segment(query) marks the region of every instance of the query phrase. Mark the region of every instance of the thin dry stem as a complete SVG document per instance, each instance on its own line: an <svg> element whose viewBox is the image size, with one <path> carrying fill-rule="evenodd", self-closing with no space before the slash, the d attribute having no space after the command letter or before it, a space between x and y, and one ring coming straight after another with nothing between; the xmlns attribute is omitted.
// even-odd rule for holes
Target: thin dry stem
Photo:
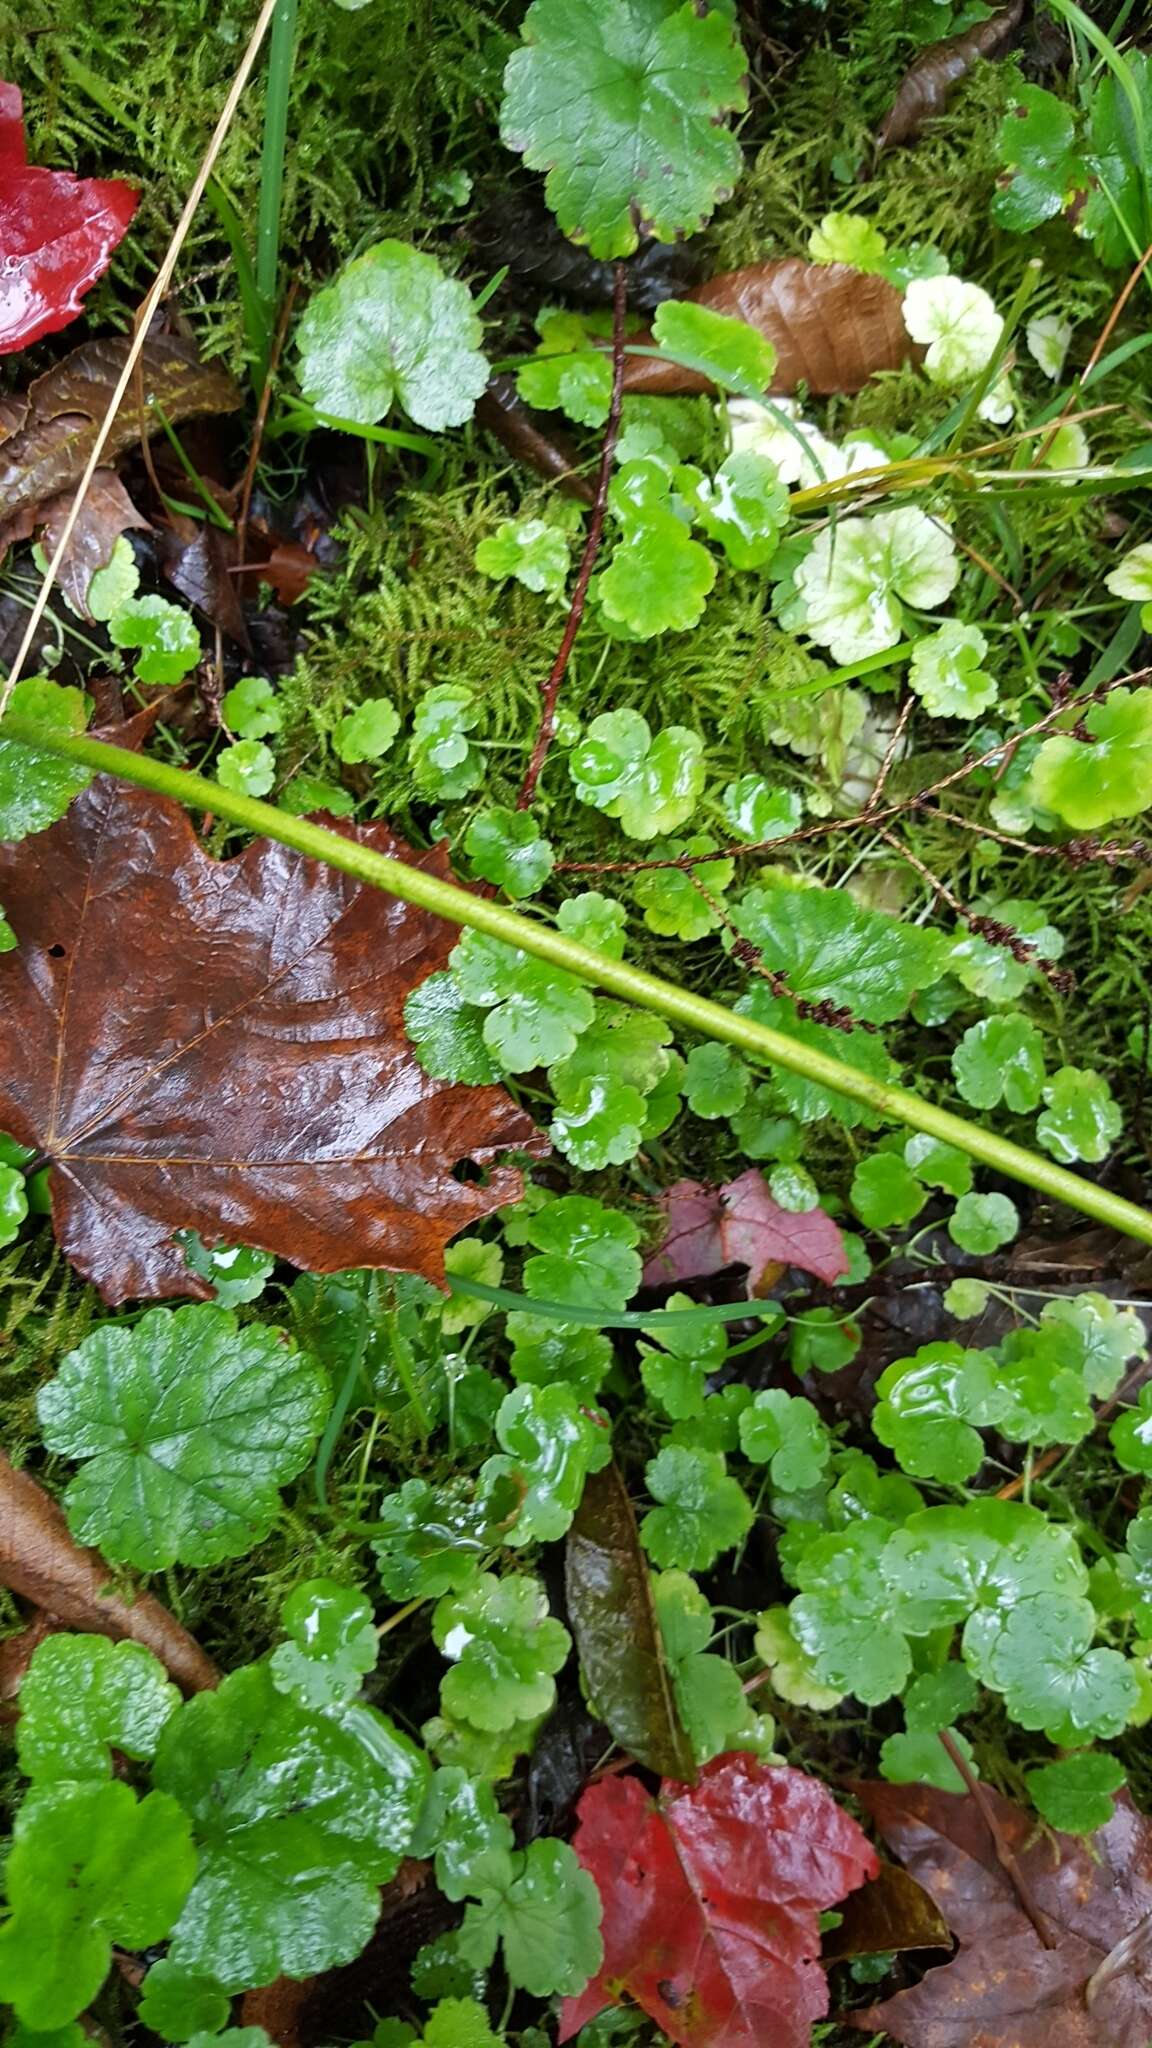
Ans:
<svg viewBox="0 0 1152 2048"><path fill-rule="evenodd" d="M279 0L264 0L252 34L166 252L153 281L136 314L131 344L97 433L54 552L46 568L22 638L6 680L0 683L0 718L4 712L28 658L78 518L104 450L113 423L133 379L155 311L168 288L188 232L254 66Z"/></svg>

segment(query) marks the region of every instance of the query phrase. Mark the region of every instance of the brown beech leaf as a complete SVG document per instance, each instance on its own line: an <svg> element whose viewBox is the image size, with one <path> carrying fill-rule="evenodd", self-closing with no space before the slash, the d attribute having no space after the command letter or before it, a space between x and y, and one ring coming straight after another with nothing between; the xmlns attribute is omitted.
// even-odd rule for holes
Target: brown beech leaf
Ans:
<svg viewBox="0 0 1152 2048"><path fill-rule="evenodd" d="M578 473L580 459L573 446L562 433L546 430L538 415L519 398L515 376L499 373L492 376L476 407L475 419L518 461L552 481L556 481L565 494L592 503L596 492L590 480Z"/></svg>
<svg viewBox="0 0 1152 2048"><path fill-rule="evenodd" d="M680 1181L662 1195L659 1204L668 1217L668 1229L659 1247L649 1258L642 1273L646 1286L713 1275L732 1263L748 1266L748 1295L755 1296L790 1265L830 1283L850 1270L839 1227L820 1207L801 1213L785 1211L775 1202L761 1173L752 1167L734 1181L719 1189L689 1180Z"/></svg>
<svg viewBox="0 0 1152 2048"><path fill-rule="evenodd" d="M917 138L925 122L944 111L958 84L966 77L978 60L995 57L1007 48L1024 14L1024 0L1015 1L959 34L924 48L903 78L892 107L874 138L879 152Z"/></svg>
<svg viewBox="0 0 1152 2048"><path fill-rule="evenodd" d="M903 321L901 294L883 278L839 264L820 265L800 259L786 259L719 275L685 295L688 301L744 321L764 335L776 349L776 370L769 390L777 394L791 393L803 382L813 394L856 393L877 372L898 368L916 353ZM713 389L706 377L658 357L627 356L623 384L627 393L699 393Z"/></svg>
<svg viewBox="0 0 1152 2048"><path fill-rule="evenodd" d="M956 1958L881 2005L851 2014L851 2023L868 2033L880 2029L908 2048L1145 2048L1152 2039L1152 1824L1121 1794L1108 1824L1087 1839L1040 1829L1034 1816L987 1788L986 1796L1053 1945L1044 1947L1004 1870L981 1812L972 1799L921 1785L864 1784L855 1789L886 1843L940 1907L960 1945Z"/></svg>
<svg viewBox="0 0 1152 2048"><path fill-rule="evenodd" d="M126 336L86 343L36 379L24 394L25 410L20 424L0 441L0 502L6 523L27 507L35 507L75 485L84 469L130 344ZM231 412L243 402L239 388L220 363L202 364L193 344L178 336L155 336L145 343L141 359L145 395L174 423L193 416ZM110 466L121 453L161 428L155 412L141 418L135 392L129 387L104 446L104 458Z"/></svg>
<svg viewBox="0 0 1152 2048"><path fill-rule="evenodd" d="M112 1570L97 1551L79 1547L70 1535L61 1509L28 1474L16 1470L0 1452L0 1583L39 1608L43 1614L73 1629L137 1641L151 1650L186 1693L213 1687L220 1676L209 1657L160 1602L143 1590L123 1598L114 1591Z"/></svg>
<svg viewBox="0 0 1152 2048"><path fill-rule="evenodd" d="M53 1218L61 1248L108 1301L210 1293L190 1270L172 1232L191 1226L208 1242L256 1246L317 1273L367 1266L418 1273L443 1285L443 1247L457 1232L519 1196L522 1178L511 1166L457 1180L454 1167L486 1167L512 1147L539 1155L547 1142L501 1088L445 1084L423 1074L404 1035L403 1001L414 986L445 963L457 935L450 925L273 842L258 842L227 862L210 858L178 805L100 776L50 831L0 849L0 897L19 945L0 957L6 1052L0 1079L0 1126L49 1160ZM413 853L382 823L347 836L447 876L444 851Z"/></svg>
<svg viewBox="0 0 1152 2048"><path fill-rule="evenodd" d="M585 1690L591 1704L623 1750L660 1775L695 1783L695 1761L678 1713L653 1600L646 1556L640 1545L634 1512L620 1470L612 1463L589 1478L566 1543L566 1590L568 1614L576 1641Z"/></svg>

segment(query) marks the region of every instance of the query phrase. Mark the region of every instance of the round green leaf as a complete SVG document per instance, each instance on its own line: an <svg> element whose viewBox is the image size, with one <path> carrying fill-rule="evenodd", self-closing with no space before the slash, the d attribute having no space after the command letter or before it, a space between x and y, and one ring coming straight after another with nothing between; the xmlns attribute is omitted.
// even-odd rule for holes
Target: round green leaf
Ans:
<svg viewBox="0 0 1152 2048"><path fill-rule="evenodd" d="M257 1323L240 1328L232 1311L208 1304L150 1310L133 1326L105 1324L86 1337L37 1397L44 1442L54 1453L87 1461L64 1495L70 1526L80 1542L97 1544L108 1558L154 1571L180 1561L201 1566L243 1554L267 1534L279 1509L279 1486L303 1469L326 1418L331 1398L325 1376L311 1357L290 1351L277 1331Z"/></svg>
<svg viewBox="0 0 1152 2048"><path fill-rule="evenodd" d="M373 245L345 266L334 280L312 296L299 326L300 382L305 398L321 411L365 425L377 424L396 403L420 426L434 432L469 420L490 372L480 348L482 329L466 284L446 276L436 258L396 240L384 240Z"/></svg>
<svg viewBox="0 0 1152 2048"><path fill-rule="evenodd" d="M179 1801L191 1820L201 1856L196 1879L173 1935L169 1959L184 1971L214 1976L228 1992L268 1983L281 1974L302 1977L353 1960L369 1939L378 1914L379 1886L393 1876L409 1846L427 1790L427 1759L387 1718L366 1707L352 1704L340 1715L308 1711L278 1691L268 1665L253 1665L232 1673L219 1687L189 1700L166 1725L157 1754L153 1781Z"/></svg>
<svg viewBox="0 0 1152 2048"><path fill-rule="evenodd" d="M696 231L735 183L741 166L738 143L722 124L722 116L745 108L745 60L730 19L722 8L700 17L692 6L671 7L662 0L617 0L608 13L594 0L534 0L521 26L525 45L513 53L506 70L500 133L507 147L522 153L529 168L548 172L545 193L564 233L602 259L631 254L642 231L668 241Z"/></svg>

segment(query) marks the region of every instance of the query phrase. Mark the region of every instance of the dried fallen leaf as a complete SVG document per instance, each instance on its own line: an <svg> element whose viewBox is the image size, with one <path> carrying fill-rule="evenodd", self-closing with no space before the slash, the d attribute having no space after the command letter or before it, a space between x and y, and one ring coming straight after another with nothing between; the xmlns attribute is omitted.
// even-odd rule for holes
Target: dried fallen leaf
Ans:
<svg viewBox="0 0 1152 2048"><path fill-rule="evenodd" d="M998 1858L988 1829L974 1800L920 1785L867 1784L856 1790L887 1844L940 1907L961 1947L955 1959L884 2003L852 2015L852 2024L867 2032L882 2029L907 2048L1145 2048L1152 2035L1152 1824L1121 1795L1108 1824L1090 1838L1053 1834L1038 1827L1035 1817L991 1790L984 1791L1054 1946L1044 1947Z"/></svg>
<svg viewBox="0 0 1152 2048"><path fill-rule="evenodd" d="M1024 0L1013 2L959 34L929 46L922 51L903 78L892 107L875 136L878 152L915 139L926 121L944 112L957 85L966 77L978 60L998 56L1009 44L1024 14Z"/></svg>
<svg viewBox="0 0 1152 2048"><path fill-rule="evenodd" d="M713 1275L730 1264L743 1264L749 1269L748 1293L754 1297L789 1264L830 1283L850 1270L839 1227L821 1208L798 1213L784 1210L773 1200L762 1174L753 1167L732 1182L718 1189L685 1179L662 1194L659 1205L669 1217L665 1238L644 1266L644 1283L651 1286Z"/></svg>
<svg viewBox="0 0 1152 2048"><path fill-rule="evenodd" d="M827 1984L819 1964L819 1916L876 1871L877 1859L861 1830L819 1781L794 1768L770 1766L741 1752L713 1759L692 1789L668 1781L654 1800L635 1777L604 1778L583 1794L574 1848L602 1892L605 1959L596 1979L563 2007L558 2039L565 2041L604 2008L626 1998L640 2004L678 2048L809 2048L812 2024L827 2012Z"/></svg>
<svg viewBox="0 0 1152 2048"><path fill-rule="evenodd" d="M0 1079L0 1126L49 1160L54 1226L64 1252L108 1300L207 1294L172 1235L191 1226L209 1243L246 1243L321 1274L354 1266L417 1272L442 1283L444 1246L457 1232L519 1196L521 1176L508 1166L467 1182L452 1173L465 1160L485 1168L508 1148L540 1154L546 1141L502 1089L435 1082L418 1066L404 1033L403 1004L412 987L445 964L456 935L448 924L269 841L221 863L208 856L178 805L99 777L53 829L0 850L0 898L20 944L0 958L0 1008L5 1016L7 1055ZM444 852L412 853L382 823L355 834L362 843L447 875Z"/></svg>
<svg viewBox="0 0 1152 2048"><path fill-rule="evenodd" d="M883 278L839 264L826 265L788 259L718 275L686 295L689 301L746 322L766 337L776 350L776 368L770 389L777 395L792 392L803 382L814 395L857 392L877 372L899 368L915 351L903 322L901 294ZM626 358L624 388L628 393L700 393L713 388L704 376L657 358L632 355Z"/></svg>
<svg viewBox="0 0 1152 2048"><path fill-rule="evenodd" d="M141 528L148 524L132 502L114 470L100 468L95 473L74 526L58 572L58 586L79 611L88 617L87 597L93 575L109 562L117 537L130 528ZM64 491L38 508L35 522L40 526L42 546L49 557L54 553L72 503L72 491Z"/></svg>
<svg viewBox="0 0 1152 2048"><path fill-rule="evenodd" d="M591 504L595 495L591 481L578 473L579 457L573 446L561 432L545 431L538 416L519 398L515 376L499 373L492 376L476 407L475 418L516 459L542 476L557 482L566 494Z"/></svg>
<svg viewBox="0 0 1152 2048"><path fill-rule="evenodd" d="M647 1559L640 1545L635 1515L620 1470L613 1464L589 1477L567 1540L566 1559L567 1606L588 1699L623 1750L654 1771L675 1779L695 1780L693 1752L678 1713L653 1600Z"/></svg>
<svg viewBox="0 0 1152 2048"><path fill-rule="evenodd" d="M84 344L32 383L22 399L25 407L20 424L0 442L0 502L6 523L26 508L39 506L79 481L130 344L124 337ZM238 386L219 363L202 364L193 344L177 336L151 336L142 353L144 394L173 424L194 415L231 412L243 402ZM108 463L160 427L157 417L141 417L134 391L130 388L115 418L103 454Z"/></svg>
<svg viewBox="0 0 1152 2048"><path fill-rule="evenodd" d="M174 1680L188 1693L214 1686L220 1677L208 1656L162 1604L143 1590L123 1599L113 1591L111 1569L97 1551L79 1547L70 1536L61 1510L28 1474L17 1471L0 1452L0 1583L70 1628L141 1642L158 1657Z"/></svg>
<svg viewBox="0 0 1152 2048"><path fill-rule="evenodd" d="M134 187L120 180L82 178L27 164L20 90L0 80L0 307L0 353L12 352L66 326L82 311L81 298L105 271L136 210L139 195Z"/></svg>

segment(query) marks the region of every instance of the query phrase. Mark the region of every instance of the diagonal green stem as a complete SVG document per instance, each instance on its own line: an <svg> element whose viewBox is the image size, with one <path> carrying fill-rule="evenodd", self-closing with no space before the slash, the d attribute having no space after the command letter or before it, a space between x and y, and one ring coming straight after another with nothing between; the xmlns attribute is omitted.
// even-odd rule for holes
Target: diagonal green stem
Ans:
<svg viewBox="0 0 1152 2048"><path fill-rule="evenodd" d="M293 848L456 925L481 930L599 988L665 1017L676 1026L725 1043L866 1105L884 1117L952 1145L983 1164L1139 1241L1152 1244L1152 1213L1033 1152L900 1087L881 1082L800 1041L625 962L607 958L553 928L419 868L377 852L345 836L159 760L88 737L50 733L32 721L9 715L0 726L3 736L105 772Z"/></svg>

